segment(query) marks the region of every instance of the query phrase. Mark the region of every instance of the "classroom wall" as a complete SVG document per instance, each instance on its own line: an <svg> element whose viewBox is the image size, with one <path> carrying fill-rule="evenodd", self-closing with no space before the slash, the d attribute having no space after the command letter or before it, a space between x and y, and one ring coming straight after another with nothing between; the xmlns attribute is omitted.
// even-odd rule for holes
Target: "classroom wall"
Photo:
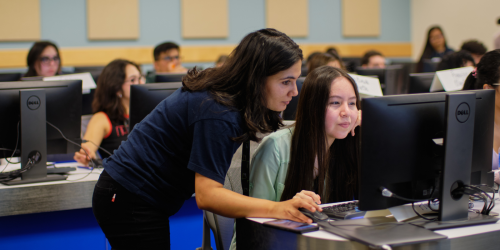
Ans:
<svg viewBox="0 0 500 250"><path fill-rule="evenodd" d="M127 56L135 56L141 64L150 59L148 55L154 46L163 41L172 40L185 47L188 54L191 47L195 49L208 46L221 47L220 52L230 51L247 33L266 27L265 13L265 0L228 0L229 30L229 37L222 39L183 39L181 35L180 0L139 0L139 23L140 35L137 40L92 41L87 39L86 0L40 0L41 24L41 39L53 40L62 48L62 52L77 53L82 50L92 49L91 54L100 49L109 48L117 50L117 54L123 53ZM304 38L296 38L296 42L302 45L314 45L323 48L329 45L338 45L345 50L344 56L357 56L364 52L365 47L360 45L392 45L399 50L391 55L398 57L409 57L411 52L410 21L410 0L380 0L381 24L380 37L365 37L347 38L342 36L341 14L341 0L308 0L309 14L309 35ZM10 51L9 58L23 57L33 42L0 42L0 55L6 51ZM197 57L189 55L183 60L188 61L200 61L215 60L214 55ZM75 63L73 59L66 59L63 54L63 61L74 63L66 66L86 65L93 62ZM19 67L25 65L25 57L15 63ZM381 47L390 54L391 46ZM0 68L7 68L8 64L0 62ZM294 17L294 13L290 13L290 18Z"/></svg>
<svg viewBox="0 0 500 250"><path fill-rule="evenodd" d="M419 59L424 48L427 36L428 28L436 24L441 26L444 31L448 46L454 49L458 50L463 42L470 39L476 39L484 43L488 50L493 49L493 37L495 33L500 31L500 25L497 25L497 21L500 16L500 1L496 0L478 0L474 1L464 0L413 0L411 3L411 25L412 58L416 60Z"/></svg>

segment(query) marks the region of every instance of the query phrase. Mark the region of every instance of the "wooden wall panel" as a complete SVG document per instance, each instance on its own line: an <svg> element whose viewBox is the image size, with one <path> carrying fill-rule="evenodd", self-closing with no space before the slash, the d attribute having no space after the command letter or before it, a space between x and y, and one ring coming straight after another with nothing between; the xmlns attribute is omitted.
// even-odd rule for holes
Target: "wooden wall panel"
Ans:
<svg viewBox="0 0 500 250"><path fill-rule="evenodd" d="M32 41L39 40L41 36L40 33L40 0L0 0L0 41Z"/></svg>
<svg viewBox="0 0 500 250"><path fill-rule="evenodd" d="M342 18L343 36L348 37L375 37L380 35L380 0L342 0Z"/></svg>
<svg viewBox="0 0 500 250"><path fill-rule="evenodd" d="M308 37L309 19L308 4L308 0L266 0L266 27L270 28L274 28L286 34L291 37Z"/></svg>
<svg viewBox="0 0 500 250"><path fill-rule="evenodd" d="M229 17L228 10L228 0L181 0L182 37L186 39L213 38L224 38L228 37L229 29L229 25L228 21Z"/></svg>
<svg viewBox="0 0 500 250"><path fill-rule="evenodd" d="M87 0L87 18L88 40L133 40L139 38L139 5L138 0Z"/></svg>

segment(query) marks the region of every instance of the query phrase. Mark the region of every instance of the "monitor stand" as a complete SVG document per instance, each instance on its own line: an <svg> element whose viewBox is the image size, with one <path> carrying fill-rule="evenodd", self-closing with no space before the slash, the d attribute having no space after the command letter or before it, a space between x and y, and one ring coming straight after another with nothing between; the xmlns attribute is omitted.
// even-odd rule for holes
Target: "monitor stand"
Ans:
<svg viewBox="0 0 500 250"><path fill-rule="evenodd" d="M453 93L448 93L446 97L445 118L445 122L446 134L444 139L445 155L443 172L441 176L439 197L440 205L438 221L414 222L412 223L432 230L457 227L490 223L494 223L499 219L495 217L469 212L468 203L468 195L461 192L461 188L465 185L470 185L473 144L473 140L475 113L475 103L476 97L474 92L457 92Z"/></svg>
<svg viewBox="0 0 500 250"><path fill-rule="evenodd" d="M26 167L30 159L34 159L35 163L27 172L21 174L21 180L14 180L4 183L6 185L15 185L62 180L66 180L67 176L61 175L53 175L47 176L47 168L46 163L47 151L46 142L47 144L46 133L46 105L45 90L20 90L20 104L21 120L20 124L21 144L21 168Z"/></svg>

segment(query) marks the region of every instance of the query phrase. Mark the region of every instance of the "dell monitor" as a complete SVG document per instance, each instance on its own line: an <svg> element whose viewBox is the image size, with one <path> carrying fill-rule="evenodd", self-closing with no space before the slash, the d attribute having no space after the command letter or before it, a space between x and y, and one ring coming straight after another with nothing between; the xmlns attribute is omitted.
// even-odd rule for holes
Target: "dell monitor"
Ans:
<svg viewBox="0 0 500 250"><path fill-rule="evenodd" d="M157 83L170 82L182 82L182 78L187 75L185 74L187 73L157 73L155 78L155 82Z"/></svg>
<svg viewBox="0 0 500 250"><path fill-rule="evenodd" d="M135 125L141 121L163 100L169 96L182 86L182 82L170 82L166 83L154 83L142 85L131 85L130 94L130 112L129 116L130 122L130 131L132 131Z"/></svg>
<svg viewBox="0 0 500 250"><path fill-rule="evenodd" d="M20 80L20 79L22 75L21 73L0 73L0 82L5 82L16 81Z"/></svg>
<svg viewBox="0 0 500 250"><path fill-rule="evenodd" d="M48 154L61 154L72 153L80 149L77 146L67 142L59 132L48 123L57 127L69 140L76 140L80 138L81 122L82 84L81 80L68 80L64 81L41 81L19 82L0 82L0 116L3 120L0 124L0 148L9 149L13 151L0 151L0 157L4 158L14 156L21 156L21 168L30 168L22 174L22 180L14 180L4 184L12 185L65 179L64 175L47 177L46 159ZM35 164L31 164L30 159L37 158Z"/></svg>
<svg viewBox="0 0 500 250"><path fill-rule="evenodd" d="M492 185L493 176L488 174L492 168L493 133L495 93L489 89L463 92L402 95L363 99L362 106L363 114L361 132L361 152L359 210L373 210L384 209L408 203L408 200L427 200L436 198L440 199L440 221L461 220L463 224L434 222L429 228L437 229L458 226L474 222L466 220L468 209L468 196L451 198L457 189L453 185L461 181L463 185L476 184L485 184ZM384 188L407 200L386 197L382 195ZM466 114L470 116L469 119L459 120L460 115ZM462 103L468 103L469 110L464 112Z"/></svg>
<svg viewBox="0 0 500 250"><path fill-rule="evenodd" d="M412 94L415 93L428 93L430 92L430 88L435 75L435 74L436 73L433 72L429 73L414 73L410 74L410 80L409 89L408 93Z"/></svg>

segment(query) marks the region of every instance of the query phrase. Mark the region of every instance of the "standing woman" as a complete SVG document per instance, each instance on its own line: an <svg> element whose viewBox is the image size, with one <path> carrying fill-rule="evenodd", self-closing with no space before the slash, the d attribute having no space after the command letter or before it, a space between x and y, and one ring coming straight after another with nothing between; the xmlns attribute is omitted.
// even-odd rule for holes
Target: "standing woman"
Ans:
<svg viewBox="0 0 500 250"><path fill-rule="evenodd" d="M93 209L96 219L113 248L120 249L168 249L170 245L169 218L179 210L184 202L195 193L198 207L227 217L266 217L295 220L301 222L312 222L297 209L306 208L313 212L320 209L312 200L294 199L282 202L274 202L245 196L223 188L224 179L234 153L244 140L258 141L257 132L267 133L278 129L283 124L279 116L293 96L297 95L296 82L301 72L302 52L298 45L286 35L273 29L263 29L247 35L234 50L225 64L219 68L210 68L203 71L191 70L183 80L183 86L159 104L143 121L136 125L128 138L112 156L103 161L104 169L95 187L93 199Z"/></svg>
<svg viewBox="0 0 500 250"><path fill-rule="evenodd" d="M44 77L53 76L61 73L61 62L58 48L55 44L49 41L40 41L34 43L29 52L27 58L28 72L24 75L25 77L42 76Z"/></svg>
<svg viewBox="0 0 500 250"><path fill-rule="evenodd" d="M88 158L95 158L96 151L99 151L102 158L106 157L120 146L121 142L127 139L128 133L128 124L130 100L130 86L137 84L144 84L145 80L141 73L140 67L133 62L127 60L117 59L108 64L103 70L98 79L96 91L92 105L95 113L89 121L84 137L88 142L81 144L83 149L75 153L74 159L83 164L87 165L90 159ZM99 146L105 150L98 149Z"/></svg>
<svg viewBox="0 0 500 250"><path fill-rule="evenodd" d="M486 53L481 59L481 61L477 64L477 68L468 76L464 84L463 90L482 89L491 89L495 90L495 104L494 127L493 150L492 169L495 170L495 175L494 179L497 184L500 184L499 165L500 137L500 65L500 48Z"/></svg>
<svg viewBox="0 0 500 250"><path fill-rule="evenodd" d="M429 64L425 64L424 61L434 58L441 58L445 55L449 53L455 51L450 48L447 45L445 37L441 27L437 26L434 26L429 29L428 33L425 47L423 52L417 65L417 72L429 72L436 71Z"/></svg>

